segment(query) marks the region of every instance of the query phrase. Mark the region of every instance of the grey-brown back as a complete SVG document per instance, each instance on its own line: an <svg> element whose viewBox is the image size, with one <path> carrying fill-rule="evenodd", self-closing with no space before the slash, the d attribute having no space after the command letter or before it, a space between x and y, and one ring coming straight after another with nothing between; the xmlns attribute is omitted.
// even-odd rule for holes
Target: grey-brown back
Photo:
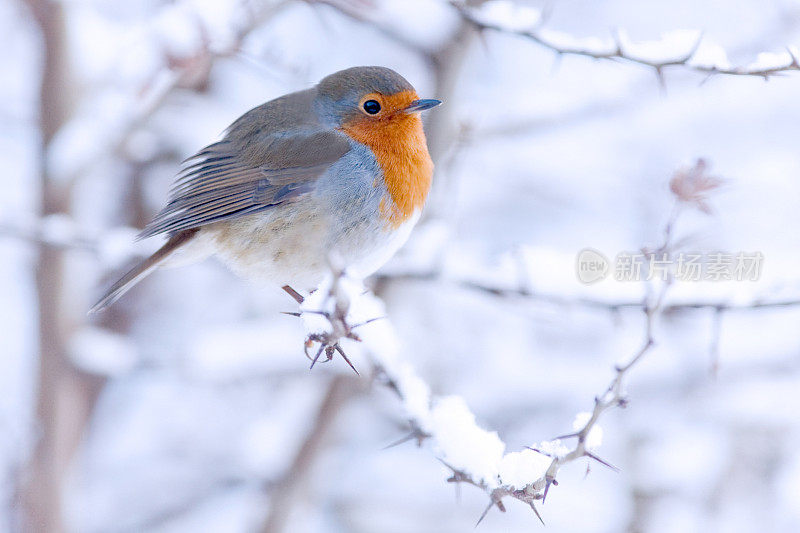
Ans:
<svg viewBox="0 0 800 533"><path fill-rule="evenodd" d="M140 239L162 233L173 234L178 231L248 214L290 201L313 190L316 180L336 161L351 149L346 136L332 128L321 123L313 108L317 89L309 89L283 96L252 109L236 120L227 130L223 140L206 147L186 161L187 165L178 176L170 192L168 203L140 235Z"/></svg>

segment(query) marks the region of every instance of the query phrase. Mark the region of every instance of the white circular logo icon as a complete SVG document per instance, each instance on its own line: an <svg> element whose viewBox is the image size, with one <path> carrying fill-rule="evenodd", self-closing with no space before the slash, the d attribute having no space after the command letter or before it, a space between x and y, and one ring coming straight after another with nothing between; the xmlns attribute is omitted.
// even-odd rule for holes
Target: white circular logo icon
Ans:
<svg viewBox="0 0 800 533"><path fill-rule="evenodd" d="M596 250L589 248L585 248L578 253L576 263L576 273L580 282L587 284L591 284L606 278L609 272L609 261L603 254Z"/></svg>

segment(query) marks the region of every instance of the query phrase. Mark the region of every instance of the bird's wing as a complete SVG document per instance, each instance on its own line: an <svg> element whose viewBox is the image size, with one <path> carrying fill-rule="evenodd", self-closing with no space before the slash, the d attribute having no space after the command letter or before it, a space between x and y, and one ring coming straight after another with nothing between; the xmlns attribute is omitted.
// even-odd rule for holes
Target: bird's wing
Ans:
<svg viewBox="0 0 800 533"><path fill-rule="evenodd" d="M312 110L313 90L288 95L255 108L238 119L229 129L223 140L205 148L187 160L187 165L178 176L171 190L167 204L140 234L140 239L162 233L174 234L179 231L252 213L291 201L313 190L319 177L351 148L344 134L321 126Z"/></svg>

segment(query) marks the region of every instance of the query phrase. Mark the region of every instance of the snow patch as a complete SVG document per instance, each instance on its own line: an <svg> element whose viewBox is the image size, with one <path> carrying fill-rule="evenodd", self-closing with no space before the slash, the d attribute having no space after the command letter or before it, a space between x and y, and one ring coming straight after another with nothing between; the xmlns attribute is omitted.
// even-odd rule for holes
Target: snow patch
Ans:
<svg viewBox="0 0 800 533"><path fill-rule="evenodd" d="M480 22L490 25L494 25L501 26L512 31L523 31L532 29L541 21L541 13L539 10L510 1L506 0L495 0L483 4L480 9L472 11L474 18Z"/></svg>
<svg viewBox="0 0 800 533"><path fill-rule="evenodd" d="M552 459L540 453L527 449L522 451L509 453L504 456L500 462L499 469L499 475L503 485L509 485L519 490L532 482L541 478L544 476L552 461Z"/></svg>
<svg viewBox="0 0 800 533"><path fill-rule="evenodd" d="M475 418L462 398L457 396L449 396L436 400L431 413L432 431L436 441L436 448L444 460L454 467L470 473L478 480L482 480L491 486L499 484L497 478L505 446L496 433L484 430L476 424Z"/></svg>
<svg viewBox="0 0 800 533"><path fill-rule="evenodd" d="M655 63L665 62L683 58L693 50L701 37L701 32L694 30L676 30L663 33L658 41L632 41L625 30L619 30L618 37L620 46L625 54L643 60Z"/></svg>

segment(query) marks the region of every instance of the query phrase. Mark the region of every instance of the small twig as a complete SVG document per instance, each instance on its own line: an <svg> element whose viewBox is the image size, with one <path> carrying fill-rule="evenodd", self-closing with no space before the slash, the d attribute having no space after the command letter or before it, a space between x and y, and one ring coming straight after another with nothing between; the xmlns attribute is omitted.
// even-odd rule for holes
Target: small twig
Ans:
<svg viewBox="0 0 800 533"><path fill-rule="evenodd" d="M506 287L470 280L449 278L438 272L414 272L379 274L371 278L376 286L383 284L411 281L416 282L446 283L467 290L481 293L500 298L515 298L566 307L581 307L614 313L626 309L640 309L643 303L639 300L612 301L583 297L568 297L534 291L525 287ZM664 305L661 311L664 315L694 310L715 310L737 312L753 311L770 308L793 307L800 306L800 299L786 299L782 300L762 301L757 300L749 303L702 302L704 301L686 302Z"/></svg>
<svg viewBox="0 0 800 533"><path fill-rule="evenodd" d="M300 305L304 302L304 297L298 292L289 285L285 285L281 288Z"/></svg>
<svg viewBox="0 0 800 533"><path fill-rule="evenodd" d="M711 340L709 348L711 368L712 375L716 376L719 369L720 345L720 341L724 309L720 308L716 308L713 313L712 318L712 323Z"/></svg>

